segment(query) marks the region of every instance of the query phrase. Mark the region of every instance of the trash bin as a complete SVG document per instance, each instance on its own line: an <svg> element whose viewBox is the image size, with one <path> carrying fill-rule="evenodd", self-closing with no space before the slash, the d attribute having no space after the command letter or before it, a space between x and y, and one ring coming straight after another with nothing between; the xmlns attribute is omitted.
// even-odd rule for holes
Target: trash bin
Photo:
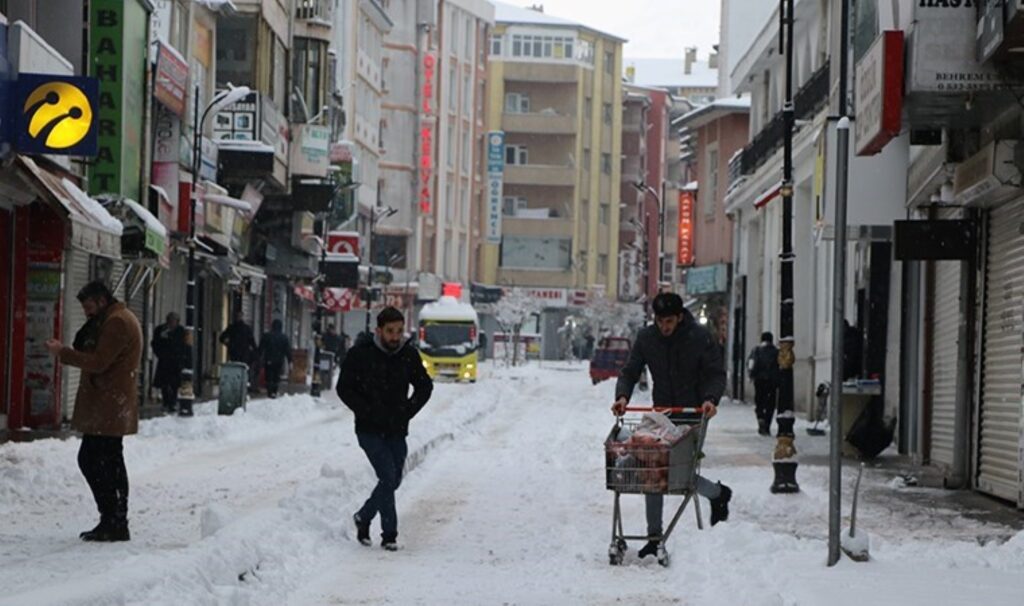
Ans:
<svg viewBox="0 0 1024 606"><path fill-rule="evenodd" d="M319 367L321 392L333 389L333 374L335 353L328 351L320 351L320 363Z"/></svg>
<svg viewBox="0 0 1024 606"><path fill-rule="evenodd" d="M248 396L249 374L248 364L237 362L227 362L220 365L218 414L229 415L239 408L245 408Z"/></svg>

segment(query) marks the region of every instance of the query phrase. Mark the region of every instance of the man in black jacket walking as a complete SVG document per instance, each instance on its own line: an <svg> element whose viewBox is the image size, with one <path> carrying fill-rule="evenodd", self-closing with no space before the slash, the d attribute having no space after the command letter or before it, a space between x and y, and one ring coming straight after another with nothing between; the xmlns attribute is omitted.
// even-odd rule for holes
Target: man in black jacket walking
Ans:
<svg viewBox="0 0 1024 606"><path fill-rule="evenodd" d="M180 385L182 368L187 364L189 353L184 327L180 326L180 319L178 313L171 312L166 315L166 322L155 329L151 344L152 349L158 360L153 380L153 386L161 390L163 408L165 412L172 413L177 412L178 392Z"/></svg>
<svg viewBox="0 0 1024 606"><path fill-rule="evenodd" d="M264 366L264 376L269 398L277 398L280 377L286 360L290 363L292 361L291 346L289 339L282 331L283 324L279 318L272 321L271 331L263 335L260 342L258 352Z"/></svg>
<svg viewBox="0 0 1024 606"><path fill-rule="evenodd" d="M709 332L698 324L690 312L684 308L681 297L673 293L659 293L651 303L657 322L640 331L616 385L616 401L612 408L613 414L622 415L645 366L649 369L653 383L652 399L655 407L702 407L708 420L716 414L718 403L725 390L725 372L720 348ZM697 476L697 492L711 501L711 525L728 519L728 505L732 492L728 487ZM649 537L660 537L662 532L663 494L647 494L646 499L646 514ZM653 538L639 552L639 556L656 555L661 559L665 548ZM683 419L669 415L676 423Z"/></svg>
<svg viewBox="0 0 1024 606"><path fill-rule="evenodd" d="M406 439L409 422L423 407L431 396L433 385L423 366L419 353L404 340L404 318L398 309L387 307L378 314L375 337L371 340L364 340L356 344L345 358L337 387L338 396L355 413L355 429L359 445L364 451L378 478L378 483L364 505L354 516L358 541L364 545L370 545L370 525L374 517L380 512L382 547L389 551L397 550L397 516L395 504L395 492L400 485L407 451ZM413 388L412 397L408 396L410 384Z"/></svg>
<svg viewBox="0 0 1024 606"><path fill-rule="evenodd" d="M779 384L780 372L778 362L778 351L773 342L773 334L769 332L763 332L761 338L761 342L751 353L748 362L748 370L755 387L755 410L759 428L759 435L770 436L770 426L775 411Z"/></svg>

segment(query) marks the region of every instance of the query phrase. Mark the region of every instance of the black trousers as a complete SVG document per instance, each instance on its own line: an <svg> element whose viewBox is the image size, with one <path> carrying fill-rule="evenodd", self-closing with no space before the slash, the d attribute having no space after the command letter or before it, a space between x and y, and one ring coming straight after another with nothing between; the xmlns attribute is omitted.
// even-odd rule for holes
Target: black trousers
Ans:
<svg viewBox="0 0 1024 606"><path fill-rule="evenodd" d="M770 425L776 408L778 392L778 385L776 381L760 379L755 379L754 383L755 389L755 411L758 421Z"/></svg>
<svg viewBox="0 0 1024 606"><path fill-rule="evenodd" d="M164 409L168 411L176 411L178 402L178 387L176 386L165 385L161 387L162 403Z"/></svg>
<svg viewBox="0 0 1024 606"><path fill-rule="evenodd" d="M281 374L284 366L283 362L266 362L264 366L264 370L267 393L270 396L276 396L278 392Z"/></svg>
<svg viewBox="0 0 1024 606"><path fill-rule="evenodd" d="M101 517L106 518L127 517L129 487L127 473L123 456L123 437L83 435L78 457L78 464L92 492Z"/></svg>

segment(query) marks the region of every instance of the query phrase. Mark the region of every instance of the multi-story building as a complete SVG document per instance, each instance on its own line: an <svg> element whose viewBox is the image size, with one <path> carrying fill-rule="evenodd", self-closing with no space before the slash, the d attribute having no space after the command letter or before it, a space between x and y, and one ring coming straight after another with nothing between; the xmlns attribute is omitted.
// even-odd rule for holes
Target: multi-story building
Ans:
<svg viewBox="0 0 1024 606"><path fill-rule="evenodd" d="M482 244L477 279L489 284L567 289L602 289L613 297L618 291L618 252L622 138L622 110L621 53L624 40L575 22L547 15L539 11L497 3L495 30L490 43L490 58L488 131L504 131L504 166L500 234L490 232L491 242ZM556 329L567 310L549 309L545 323L545 340L548 326Z"/></svg>
<svg viewBox="0 0 1024 606"><path fill-rule="evenodd" d="M692 106L707 104L716 98L718 85L718 52L712 52L706 61L698 60L696 47L686 48L684 58L626 58L625 78L630 84L658 88L668 91L674 99L688 102Z"/></svg>

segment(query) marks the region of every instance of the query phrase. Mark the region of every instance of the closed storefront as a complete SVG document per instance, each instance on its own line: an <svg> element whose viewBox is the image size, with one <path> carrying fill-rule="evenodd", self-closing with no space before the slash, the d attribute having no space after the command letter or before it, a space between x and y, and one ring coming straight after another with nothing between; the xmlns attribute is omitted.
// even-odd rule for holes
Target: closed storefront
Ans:
<svg viewBox="0 0 1024 606"><path fill-rule="evenodd" d="M977 487L982 491L1024 506L1024 489L1022 485L1022 401L1024 330L1024 198L993 209L989 215L986 262L981 389L978 424Z"/></svg>
<svg viewBox="0 0 1024 606"><path fill-rule="evenodd" d="M930 352L932 362L931 401L931 417L930 432L931 438L930 461L940 466L952 467L954 455L955 415L958 371L958 336L960 320L960 280L961 274L959 261L940 261L934 263L934 311Z"/></svg>

